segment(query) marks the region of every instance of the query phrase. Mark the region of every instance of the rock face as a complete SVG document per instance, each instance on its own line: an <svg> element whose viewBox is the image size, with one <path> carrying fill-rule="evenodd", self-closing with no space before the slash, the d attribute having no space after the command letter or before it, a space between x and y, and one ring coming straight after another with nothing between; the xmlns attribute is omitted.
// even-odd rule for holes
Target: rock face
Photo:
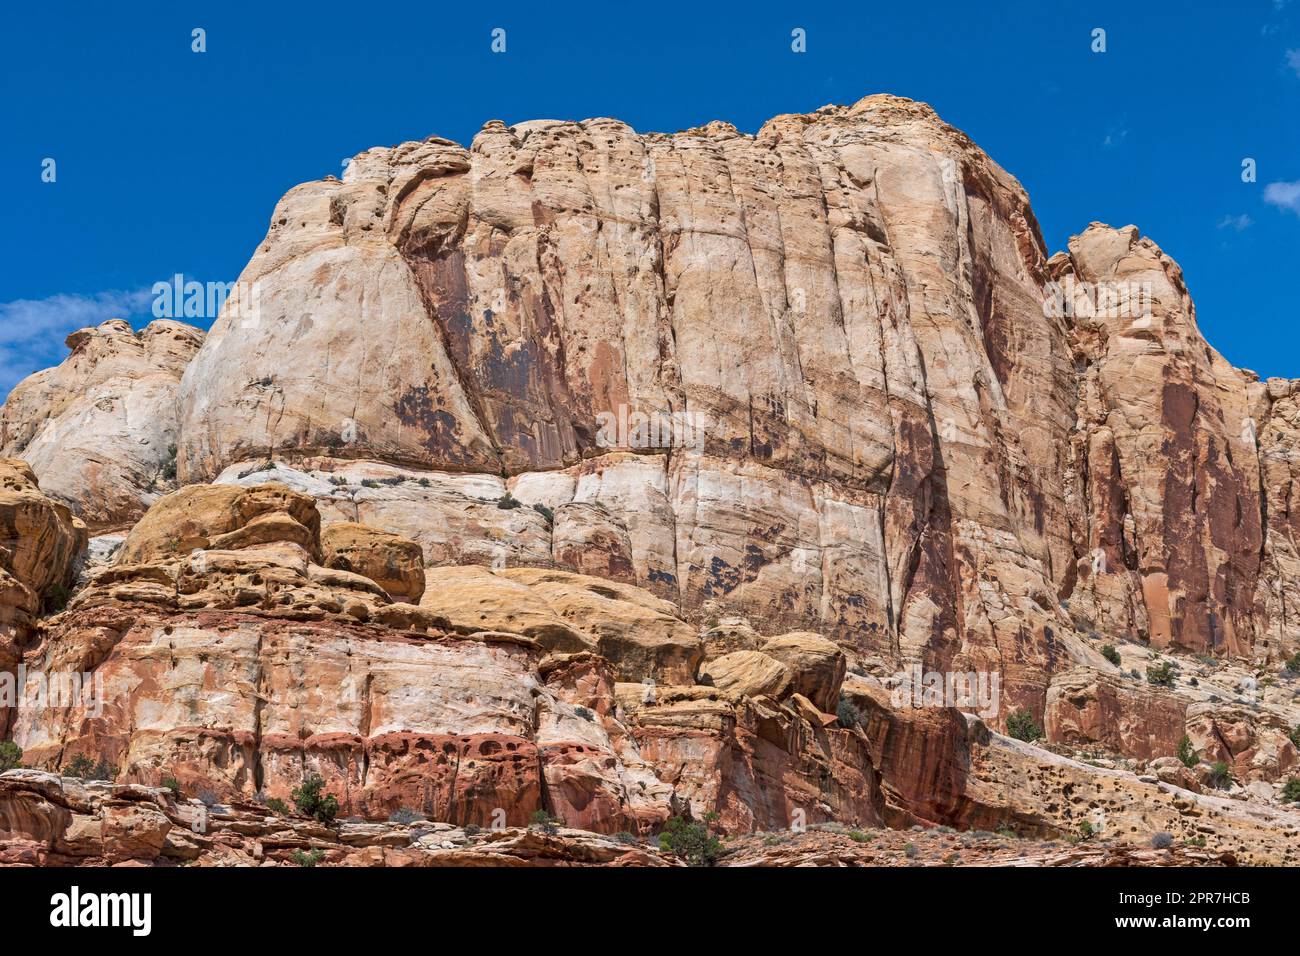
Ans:
<svg viewBox="0 0 1300 956"><path fill-rule="evenodd" d="M66 342L72 353L59 366L33 374L14 387L0 411L0 457L20 457L31 465L45 493L69 506L93 530L125 527L143 513L150 503L174 487L179 426L176 399L181 374L202 343L203 332L175 321L156 320L136 334L125 320L116 319L71 333Z"/></svg>
<svg viewBox="0 0 1300 956"><path fill-rule="evenodd" d="M1178 266L1134 230L1093 226L1049 260L1023 188L965 137L919 103L877 95L850 106L774 118L752 137L720 122L671 136L639 135L615 120L486 125L468 150L437 138L361 154L344 176L291 190L242 280L259 290L257 316L223 316L184 375L179 466L184 481L227 480L268 457L319 482L376 474L356 493L321 487L325 520L358 520L420 541L428 564L559 567L653 590L693 619L739 612L770 631L808 628L864 653L1001 672L1007 699L1041 713L1053 672L1087 657L1076 632L1122 630L1166 648L1273 659L1300 644L1289 608L1297 554L1289 491L1295 466L1292 386L1233 369L1202 341ZM507 492L524 508L498 507Z"/></svg>

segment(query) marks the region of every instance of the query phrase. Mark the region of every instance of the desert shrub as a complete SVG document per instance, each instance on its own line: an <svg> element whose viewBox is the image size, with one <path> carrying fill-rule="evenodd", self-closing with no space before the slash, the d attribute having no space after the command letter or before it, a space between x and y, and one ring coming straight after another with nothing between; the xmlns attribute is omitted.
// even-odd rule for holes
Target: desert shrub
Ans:
<svg viewBox="0 0 1300 956"><path fill-rule="evenodd" d="M1101 655L1115 666L1119 666L1121 662L1121 656L1115 647L1111 644L1104 644L1100 650Z"/></svg>
<svg viewBox="0 0 1300 956"><path fill-rule="evenodd" d="M853 830L848 833L849 838L855 842L860 843L868 842L869 838L868 835L861 831Z"/></svg>
<svg viewBox="0 0 1300 956"><path fill-rule="evenodd" d="M475 824L466 824L463 828L464 833L468 836L475 836L481 832L481 827Z"/></svg>
<svg viewBox="0 0 1300 956"><path fill-rule="evenodd" d="M0 742L0 772L17 768L21 765L22 749L15 743L11 741Z"/></svg>
<svg viewBox="0 0 1300 956"><path fill-rule="evenodd" d="M361 481L361 485L366 488L378 488L380 484L376 480L367 478Z"/></svg>
<svg viewBox="0 0 1300 956"><path fill-rule="evenodd" d="M210 807L216 806L220 803L220 799L216 793L210 790L203 789L198 792L197 797L205 806Z"/></svg>
<svg viewBox="0 0 1300 956"><path fill-rule="evenodd" d="M1209 784L1216 789L1227 789L1232 782L1232 776L1228 763L1219 760L1212 765L1208 780Z"/></svg>
<svg viewBox="0 0 1300 956"><path fill-rule="evenodd" d="M323 823L329 824L337 814L339 807L337 799L332 795L322 795L324 780L319 774L311 774L301 786L292 790L292 797L298 811Z"/></svg>
<svg viewBox="0 0 1300 956"><path fill-rule="evenodd" d="M508 490L497 500L497 508L504 510L511 510L519 508L523 505Z"/></svg>
<svg viewBox="0 0 1300 956"><path fill-rule="evenodd" d="M1300 777L1292 777L1287 780L1282 792L1282 800L1285 802L1300 803Z"/></svg>
<svg viewBox="0 0 1300 956"><path fill-rule="evenodd" d="M1017 739L1028 742L1033 742L1043 736L1043 729L1036 724L1031 713L1026 709L1021 709L1012 714L1007 721L1007 731L1008 735Z"/></svg>
<svg viewBox="0 0 1300 956"><path fill-rule="evenodd" d="M1096 835L1096 829L1090 821L1084 820L1079 824L1077 838L1080 841L1085 841Z"/></svg>
<svg viewBox="0 0 1300 956"><path fill-rule="evenodd" d="M422 816L409 808L401 807L391 813L388 817L389 822L405 825L409 825L419 821L424 820Z"/></svg>
<svg viewBox="0 0 1300 956"><path fill-rule="evenodd" d="M1149 684L1168 687L1173 685L1177 672L1177 667L1172 662L1162 661L1146 669L1146 679Z"/></svg>
<svg viewBox="0 0 1300 956"><path fill-rule="evenodd" d="M1300 674L1300 652L1298 652L1285 662L1286 669L1293 675Z"/></svg>
<svg viewBox="0 0 1300 956"><path fill-rule="evenodd" d="M281 815L286 815L290 812L288 807L282 799L278 798L270 798L264 801L266 808L276 814Z"/></svg>
<svg viewBox="0 0 1300 956"><path fill-rule="evenodd" d="M863 721L863 715L847 696L841 694L837 707L837 717L841 725L847 728L861 725Z"/></svg>
<svg viewBox="0 0 1300 956"><path fill-rule="evenodd" d="M163 479L167 481L174 481L177 476L177 446L169 443L166 456L160 467L160 474Z"/></svg>
<svg viewBox="0 0 1300 956"><path fill-rule="evenodd" d="M1166 849L1172 846L1174 840L1171 833L1162 831L1153 835L1151 839L1151 846L1155 849Z"/></svg>
<svg viewBox="0 0 1300 956"><path fill-rule="evenodd" d="M545 505L540 503L536 503L531 507L544 518L548 527L553 527L554 523L554 513L552 509Z"/></svg>
<svg viewBox="0 0 1300 956"><path fill-rule="evenodd" d="M1298 749L1300 749L1300 725L1298 725L1291 730L1288 736L1293 745Z"/></svg>
<svg viewBox="0 0 1300 956"><path fill-rule="evenodd" d="M627 831L622 831L614 835L614 839L619 843L631 845L641 842L638 836Z"/></svg>
<svg viewBox="0 0 1300 956"><path fill-rule="evenodd" d="M110 781L116 778L117 768L103 760L96 762L90 759L85 753L77 755L63 767L61 773L65 776L73 777L90 781Z"/></svg>
<svg viewBox="0 0 1300 956"><path fill-rule="evenodd" d="M721 844L717 837L711 833L706 825L675 816L668 820L659 836L659 845L661 850L672 854L684 860L691 866L712 866L721 854Z"/></svg>
<svg viewBox="0 0 1300 956"><path fill-rule="evenodd" d="M163 777L160 785L171 792L175 798L179 798L182 792L181 787L177 779L173 776Z"/></svg>
<svg viewBox="0 0 1300 956"><path fill-rule="evenodd" d="M313 867L319 864L324 859L325 855L323 851L319 849L314 849L309 852L305 852L300 849L296 849L291 855L292 861L302 867Z"/></svg>
<svg viewBox="0 0 1300 956"><path fill-rule="evenodd" d="M549 813L543 809L537 809L531 814L529 820L530 827L534 827L549 835L555 835L558 831L560 821Z"/></svg>
<svg viewBox="0 0 1300 956"><path fill-rule="evenodd" d="M55 582L44 595L44 613L49 614L56 614L65 610L72 594L62 582Z"/></svg>
<svg viewBox="0 0 1300 956"><path fill-rule="evenodd" d="M919 852L916 846L911 843L907 843L904 848L904 853L909 859L913 859L917 857Z"/></svg>
<svg viewBox="0 0 1300 956"><path fill-rule="evenodd" d="M582 706L576 706L574 709L575 714L579 717L590 722L595 720L595 716L593 712L587 708Z"/></svg>
<svg viewBox="0 0 1300 956"><path fill-rule="evenodd" d="M1199 754L1194 748L1190 739L1186 734L1180 740L1177 749L1176 755L1178 760L1186 767L1190 768L1196 766L1200 759Z"/></svg>

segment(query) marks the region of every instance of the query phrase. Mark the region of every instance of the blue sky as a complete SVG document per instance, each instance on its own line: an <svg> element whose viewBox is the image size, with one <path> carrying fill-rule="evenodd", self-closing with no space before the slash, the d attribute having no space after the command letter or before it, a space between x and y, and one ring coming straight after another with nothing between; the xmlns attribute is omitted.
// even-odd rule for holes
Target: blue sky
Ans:
<svg viewBox="0 0 1300 956"><path fill-rule="evenodd" d="M0 209L0 395L26 373L61 360L66 332L117 315L147 322L150 285L178 273L203 281L233 281L264 234L275 202L290 186L340 172L342 160L369 147L437 134L467 144L485 121L616 116L641 131L675 131L720 118L752 133L770 116L887 91L928 102L1026 184L1051 252L1092 221L1137 225L1183 265L1205 334L1231 361L1264 374L1300 377L1300 343L1291 291L1300 239L1300 0L1144 3L785 3L525 4L168 2L10 4L0 14ZM791 30L806 30L807 53L791 53ZM491 31L506 29L506 53L491 53ZM191 30L205 29L207 52L191 52ZM1245 157L1257 161L1257 183L1241 182ZM1106 53L1092 53L1092 30L1106 30ZM41 182L45 158L56 160L56 182Z"/></svg>

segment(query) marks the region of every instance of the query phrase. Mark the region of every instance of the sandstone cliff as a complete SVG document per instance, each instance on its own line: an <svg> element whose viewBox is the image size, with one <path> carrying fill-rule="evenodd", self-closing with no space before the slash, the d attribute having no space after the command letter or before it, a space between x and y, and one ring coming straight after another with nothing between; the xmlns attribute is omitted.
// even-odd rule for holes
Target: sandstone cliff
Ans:
<svg viewBox="0 0 1300 956"><path fill-rule="evenodd" d="M1091 225L1049 258L1022 186L922 103L875 95L852 106L772 119L753 137L720 122L674 135L637 134L619 121L488 123L468 149L438 138L360 154L344 176L291 189L238 285L243 291L207 334L160 322L136 334L119 321L73 335L69 360L20 384L0 413L3 449L32 463L21 493L43 516L12 532L11 554L56 554L40 582L16 561L5 669L94 673L106 689L104 706L16 714L9 732L30 766L56 770L80 754L113 766L121 792L99 801L28 770L0 781L0 830L40 861L113 857L121 841L77 845L67 826L111 828L116 814L146 814L160 834L132 859L187 859L217 851L166 842L177 809L157 789L165 780L236 808L287 797L308 773L320 774L347 813L373 821L410 808L449 826L521 825L538 809L592 833L651 833L672 816L710 817L729 835L808 823L1000 829L1048 839L1087 825L1132 845L1161 829L1191 847L1249 862L1293 862L1300 819L1281 789L1300 764L1296 672L1281 663L1300 651L1299 383L1236 370L1203 341L1179 266L1135 229ZM897 705L898 671L914 662L929 670L997 674L1003 697L989 715ZM130 532L96 541L68 610L42 619L41 591L71 580L85 531L59 501L96 530ZM613 857L605 844L539 845L526 836L481 852ZM1018 711L1043 725L1038 746L1001 735ZM411 848L418 838L368 831L351 844Z"/></svg>

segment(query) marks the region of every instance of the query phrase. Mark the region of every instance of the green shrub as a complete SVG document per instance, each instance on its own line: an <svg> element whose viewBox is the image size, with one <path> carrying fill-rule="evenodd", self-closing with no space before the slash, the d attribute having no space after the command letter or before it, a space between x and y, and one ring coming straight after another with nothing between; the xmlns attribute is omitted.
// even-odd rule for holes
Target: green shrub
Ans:
<svg viewBox="0 0 1300 956"><path fill-rule="evenodd" d="M165 789L170 790L174 797L179 798L182 792L178 780L173 776L169 776L162 779L161 786Z"/></svg>
<svg viewBox="0 0 1300 956"><path fill-rule="evenodd" d="M1178 760L1186 767L1191 768L1196 766L1199 762L1200 757L1198 752L1194 748L1190 739L1186 734L1179 741L1176 755Z"/></svg>
<svg viewBox="0 0 1300 956"><path fill-rule="evenodd" d="M321 795L324 784L323 778L317 774L311 774L301 786L292 790L292 797L299 812L312 817L323 823L331 823L337 814L339 807L337 799L332 795Z"/></svg>
<svg viewBox="0 0 1300 956"><path fill-rule="evenodd" d="M388 818L389 822L405 825L409 825L424 819L421 815L406 807L401 807L391 813Z"/></svg>
<svg viewBox="0 0 1300 956"><path fill-rule="evenodd" d="M302 867L314 867L324 860L325 854L321 849L314 849L309 852L305 852L300 849L296 849L291 855L292 861Z"/></svg>
<svg viewBox="0 0 1300 956"><path fill-rule="evenodd" d="M593 712L587 708L582 706L576 706L574 709L575 715L589 722L595 721L595 716Z"/></svg>
<svg viewBox="0 0 1300 956"><path fill-rule="evenodd" d="M166 457L162 463L160 469L160 474L163 479L167 481L174 481L177 476L177 446L169 443Z"/></svg>
<svg viewBox="0 0 1300 956"><path fill-rule="evenodd" d="M721 843L715 835L711 834L706 825L675 816L668 820L659 836L660 849L686 861L691 866L712 866L721 854Z"/></svg>
<svg viewBox="0 0 1300 956"><path fill-rule="evenodd" d="M67 587L62 582L55 582L44 595L44 613L49 614L56 614L65 610L70 599L71 595Z"/></svg>
<svg viewBox="0 0 1300 956"><path fill-rule="evenodd" d="M1003 825L996 830L997 835L1010 839L1019 839L1019 835L1013 828L1008 825Z"/></svg>
<svg viewBox="0 0 1300 956"><path fill-rule="evenodd" d="M366 488L378 488L379 484L377 480L371 479L364 479L361 481L361 485Z"/></svg>
<svg viewBox="0 0 1300 956"><path fill-rule="evenodd" d="M855 842L860 843L868 842L870 838L863 831L853 830L848 833L849 838Z"/></svg>
<svg viewBox="0 0 1300 956"><path fill-rule="evenodd" d="M1121 656L1115 647L1110 644L1104 644L1100 651L1101 655L1115 666L1121 665Z"/></svg>
<svg viewBox="0 0 1300 956"><path fill-rule="evenodd" d="M1043 736L1043 729L1036 724L1031 713L1026 709L1021 709L1012 714L1007 721L1007 731L1008 735L1017 739L1028 742L1033 742Z"/></svg>
<svg viewBox="0 0 1300 956"><path fill-rule="evenodd" d="M1232 782L1232 776L1228 763L1219 760L1212 765L1208 780L1209 784L1216 789L1227 789Z"/></svg>
<svg viewBox="0 0 1300 956"><path fill-rule="evenodd" d="M497 508L504 510L509 510L516 509L522 506L521 502L514 498L510 491L507 490L497 501Z"/></svg>
<svg viewBox="0 0 1300 956"><path fill-rule="evenodd" d="M0 773L21 766L22 750L17 744L11 741L0 742Z"/></svg>
<svg viewBox="0 0 1300 956"><path fill-rule="evenodd" d="M911 843L907 843L904 848L904 853L909 859L913 859L917 857L919 852L916 846Z"/></svg>
<svg viewBox="0 0 1300 956"><path fill-rule="evenodd" d="M638 836L627 831L622 831L614 835L614 839L619 843L631 845L639 844L640 840Z"/></svg>
<svg viewBox="0 0 1300 956"><path fill-rule="evenodd" d="M1162 661L1146 669L1146 679L1149 684L1168 687L1173 685L1177 672L1176 665L1168 661Z"/></svg>
<svg viewBox="0 0 1300 956"><path fill-rule="evenodd" d="M464 833L468 836L475 836L481 832L481 827L475 824L466 824L463 828Z"/></svg>
<svg viewBox="0 0 1300 956"><path fill-rule="evenodd" d="M534 827L540 830L547 835L555 835L558 831L560 821L549 813L543 809L537 809L531 814L529 820L530 827Z"/></svg>
<svg viewBox="0 0 1300 956"><path fill-rule="evenodd" d="M110 781L116 778L117 768L109 764L104 760L97 762L91 760L85 753L75 755L73 759L63 767L61 773L65 776L73 777L90 781Z"/></svg>
<svg viewBox="0 0 1300 956"><path fill-rule="evenodd" d="M1300 674L1300 652L1298 652L1285 662L1285 668L1293 674Z"/></svg>
<svg viewBox="0 0 1300 956"><path fill-rule="evenodd" d="M270 798L264 801L266 808L276 814L281 815L288 815L290 811L288 807L281 798Z"/></svg>
<svg viewBox="0 0 1300 956"><path fill-rule="evenodd" d="M863 715L847 696L841 694L837 707L837 717L841 725L847 728L859 726L863 723Z"/></svg>
<svg viewBox="0 0 1300 956"><path fill-rule="evenodd" d="M548 527L553 527L554 523L554 514L552 509L541 503L536 503L531 507L544 518Z"/></svg>
<svg viewBox="0 0 1300 956"><path fill-rule="evenodd" d="M1298 749L1300 749L1300 725L1298 725L1291 730L1288 736L1293 745Z"/></svg>
<svg viewBox="0 0 1300 956"><path fill-rule="evenodd" d="M1096 834L1096 829L1090 821L1084 820L1079 824L1077 836L1075 837L1074 842L1080 842L1088 840Z"/></svg>
<svg viewBox="0 0 1300 956"><path fill-rule="evenodd" d="M1300 803L1300 777L1292 777L1287 780L1282 792L1282 802Z"/></svg>

